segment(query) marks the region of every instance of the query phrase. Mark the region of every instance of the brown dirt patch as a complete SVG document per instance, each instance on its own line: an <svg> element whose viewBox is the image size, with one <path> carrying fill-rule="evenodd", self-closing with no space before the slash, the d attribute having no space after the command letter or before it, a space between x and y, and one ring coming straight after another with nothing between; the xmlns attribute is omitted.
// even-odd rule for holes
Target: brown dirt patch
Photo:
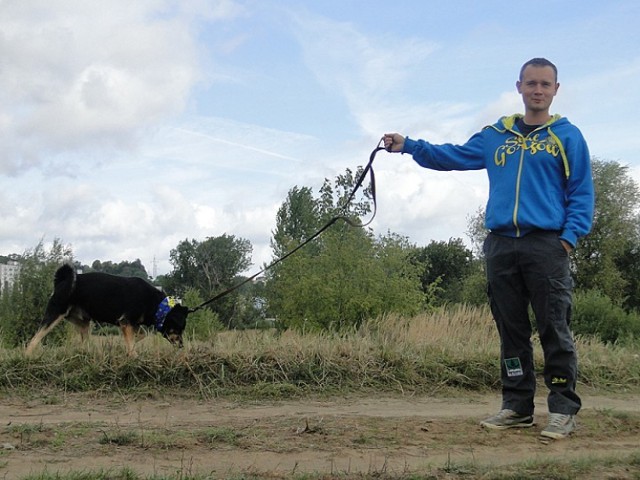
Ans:
<svg viewBox="0 0 640 480"><path fill-rule="evenodd" d="M579 417L579 428L575 435L560 441L542 441L539 434L546 421L545 398L537 399L537 425L531 429L501 432L486 431L478 425L479 420L495 411L500 402L497 395L460 394L450 398L381 396L269 402L239 403L223 399L203 401L185 399L137 400L93 398L89 395L71 395L51 400L4 399L0 408L0 476L10 480L42 472L90 471L129 468L142 475L211 475L217 478L241 473L280 477L296 473L346 474L369 473L406 474L412 472L429 472L436 468L470 465L502 465L542 459L574 459L596 455L621 455L640 452L640 395L583 396L584 407ZM637 478L640 472L628 473L618 478Z"/></svg>

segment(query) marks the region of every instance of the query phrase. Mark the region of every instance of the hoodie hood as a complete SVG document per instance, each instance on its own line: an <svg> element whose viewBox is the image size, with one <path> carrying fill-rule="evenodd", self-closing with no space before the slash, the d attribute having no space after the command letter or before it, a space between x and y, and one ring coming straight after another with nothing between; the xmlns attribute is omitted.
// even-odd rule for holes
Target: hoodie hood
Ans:
<svg viewBox="0 0 640 480"><path fill-rule="evenodd" d="M509 131L520 134L514 128L516 121L525 116L522 114L513 114L513 115L501 117L496 123L490 126L490 127L502 133ZM539 129L546 128L553 126L556 127L569 123L567 119L558 114L554 114L549 121L537 128Z"/></svg>

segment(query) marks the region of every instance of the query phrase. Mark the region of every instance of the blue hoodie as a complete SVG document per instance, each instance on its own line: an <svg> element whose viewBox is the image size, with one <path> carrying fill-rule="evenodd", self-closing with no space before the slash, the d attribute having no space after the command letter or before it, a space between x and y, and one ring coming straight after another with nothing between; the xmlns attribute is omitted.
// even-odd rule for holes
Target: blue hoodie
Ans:
<svg viewBox="0 0 640 480"><path fill-rule="evenodd" d="M508 117L503 117L496 123L475 134L463 145L433 145L423 140L413 140L406 137L402 153L410 153L416 162L423 167L439 171L487 169L489 181L489 198L487 203L485 224L488 229L496 234L513 237L521 237L535 230L559 231L559 237L575 247L578 238L587 234L591 230L594 207L594 192L589 151L581 132L565 118L557 115L525 137L518 130L514 123L523 115L516 114Z"/></svg>

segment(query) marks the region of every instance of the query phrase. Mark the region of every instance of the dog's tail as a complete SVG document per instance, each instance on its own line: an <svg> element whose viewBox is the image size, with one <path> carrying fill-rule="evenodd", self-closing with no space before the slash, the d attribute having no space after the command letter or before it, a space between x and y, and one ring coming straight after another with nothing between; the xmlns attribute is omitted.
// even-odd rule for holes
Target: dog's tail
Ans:
<svg viewBox="0 0 640 480"><path fill-rule="evenodd" d="M74 268L68 264L64 264L55 272L54 279L54 290L47 304L45 314L38 330L27 346L26 354L30 355L43 338L61 321L62 321L68 312L70 304L69 301L75 287L76 279L76 274Z"/></svg>
<svg viewBox="0 0 640 480"><path fill-rule="evenodd" d="M54 292L53 296L57 296L68 299L75 286L76 278L76 273L74 268L68 264L64 264L56 270L54 277Z"/></svg>
<svg viewBox="0 0 640 480"><path fill-rule="evenodd" d="M43 326L51 322L56 318L48 318L52 316L56 317L64 313L68 310L70 297L75 287L76 279L75 269L70 264L64 264L56 270L54 277L54 289L47 306L43 320Z"/></svg>

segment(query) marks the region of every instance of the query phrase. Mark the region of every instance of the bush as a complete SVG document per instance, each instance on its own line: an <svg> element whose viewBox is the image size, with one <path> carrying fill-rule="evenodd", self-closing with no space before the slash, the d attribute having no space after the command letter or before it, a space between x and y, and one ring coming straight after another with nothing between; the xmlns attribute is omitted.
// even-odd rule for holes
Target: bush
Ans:
<svg viewBox="0 0 640 480"><path fill-rule="evenodd" d="M21 270L12 288L3 290L0 305L0 331L2 335L2 344L12 346L17 346L29 340L38 329L53 287L54 272L63 262L72 260L72 253L70 247L65 246L56 238L50 250L46 250L42 241L31 251L25 252L21 259ZM47 337L47 341L54 343L60 341L63 337L62 329L56 329L51 335Z"/></svg>
<svg viewBox="0 0 640 480"><path fill-rule="evenodd" d="M204 307L196 312L189 314L184 334L186 339L205 341L215 337L216 333L225 329L219 318L218 314L214 312L208 307ZM195 308L203 302L201 297L196 288L188 288L182 300L182 304L191 308Z"/></svg>
<svg viewBox="0 0 640 480"><path fill-rule="evenodd" d="M575 334L596 336L604 342L613 343L632 338L640 338L640 316L635 312L627 312L620 306L616 304L607 296L596 290L588 290L575 292L574 307L572 319L572 329Z"/></svg>
<svg viewBox="0 0 640 480"><path fill-rule="evenodd" d="M483 306L488 304L487 285L486 274L482 271L477 271L466 277L463 282L461 296L463 303L475 306Z"/></svg>

